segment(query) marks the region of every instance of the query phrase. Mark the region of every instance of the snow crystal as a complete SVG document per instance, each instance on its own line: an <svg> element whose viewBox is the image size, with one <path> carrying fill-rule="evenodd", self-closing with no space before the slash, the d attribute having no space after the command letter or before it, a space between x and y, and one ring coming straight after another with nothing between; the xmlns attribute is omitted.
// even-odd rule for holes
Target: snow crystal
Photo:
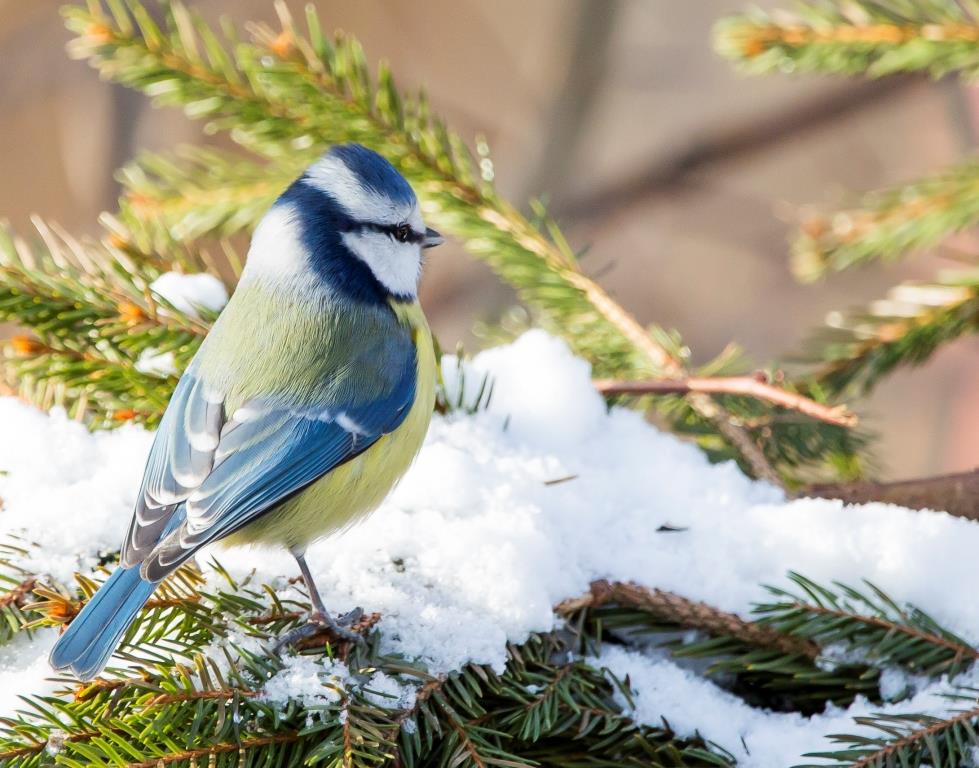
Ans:
<svg viewBox="0 0 979 768"><path fill-rule="evenodd" d="M227 289L222 282L212 275L206 273L188 274L169 272L157 278L150 286L152 292L178 310L193 317L198 317L201 309L213 312L220 311L228 301Z"/></svg>
<svg viewBox="0 0 979 768"><path fill-rule="evenodd" d="M435 418L417 462L379 510L361 524L310 547L307 556L327 604L338 614L359 606L381 613L381 651L406 655L440 674L473 661L503 669L506 643L555 627L552 605L585 592L594 578L634 580L744 615L766 596L762 584L786 585L790 568L820 582L870 580L899 601L913 602L970 642L979 641L979 602L962 597L974 579L974 553L979 550L979 523L935 513L910 511L883 504L848 506L835 500L786 500L778 488L746 478L733 463L710 465L698 449L652 427L639 412L607 407L591 386L589 365L573 356L564 343L537 331L464 364L443 361L451 396L472 405L484 377L492 381L493 393L487 408ZM0 494L4 526L44 545L35 567L63 581L94 564L98 552L117 547L128 524L151 435L135 426L93 435L58 411L45 415L13 399L0 399ZM666 658L608 647L600 662L628 675L636 690L637 716L658 723L662 714L677 728L694 729L737 754L743 737L751 754L745 765L792 765L803 752L825 748L824 733L852 731L851 716L871 711L865 701L812 718L758 711ZM330 700L330 685L345 684L345 671L308 659L290 659L286 668L267 683L267 696ZM283 551L237 549L215 554L236 578L248 575L278 585L284 598L297 596L283 577L297 573L293 559ZM9 645L20 665L0 663L0 686L9 691L39 690L51 635L39 633ZM943 711L948 703L936 697L948 684L915 685L913 700L884 706L886 711ZM382 701L409 701L398 682L380 677L362 685ZM664 522L683 530L667 534L657 531ZM901 683L896 677L886 680L889 693ZM16 705L3 699L0 715ZM175 276L173 285L198 276Z"/></svg>

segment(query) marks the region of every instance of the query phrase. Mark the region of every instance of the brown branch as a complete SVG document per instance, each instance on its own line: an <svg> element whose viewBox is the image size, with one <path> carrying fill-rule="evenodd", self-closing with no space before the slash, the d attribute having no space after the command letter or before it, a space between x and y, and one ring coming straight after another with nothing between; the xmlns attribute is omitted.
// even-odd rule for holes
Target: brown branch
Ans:
<svg viewBox="0 0 979 768"><path fill-rule="evenodd" d="M341 713L342 725L343 747L342 764L343 768L353 768L353 743L350 720L349 701L345 699L343 704Z"/></svg>
<svg viewBox="0 0 979 768"><path fill-rule="evenodd" d="M448 716L447 719L450 726L456 733L460 740L460 745L469 755L474 765L478 768L486 768L486 763L476 747L454 715L443 706L442 708Z"/></svg>
<svg viewBox="0 0 979 768"><path fill-rule="evenodd" d="M47 747L47 743L37 743L31 745L23 746L0 752L0 761L5 761L15 757L25 757L42 752Z"/></svg>
<svg viewBox="0 0 979 768"><path fill-rule="evenodd" d="M134 678L111 680L103 678L99 678L89 683L85 683L77 686L74 695L75 701L88 701L101 693L113 691L133 685L138 685L148 683L148 678L142 677L140 678Z"/></svg>
<svg viewBox="0 0 979 768"><path fill-rule="evenodd" d="M145 612L156 609L171 608L187 608L191 606L200 604L202 597L198 594L193 595L168 598L151 599L146 602L141 610Z"/></svg>
<svg viewBox="0 0 979 768"><path fill-rule="evenodd" d="M766 647L780 652L815 660L819 654L819 648L814 642L782 633L754 622L748 622L733 614L721 611L704 603L692 601L672 593L627 582L610 582L606 580L597 580L591 584L590 591L583 596L563 601L554 609L558 614L567 615L584 608L591 608L613 603L641 610L659 619L688 628L702 630L714 636L730 636L754 646Z"/></svg>
<svg viewBox="0 0 979 768"><path fill-rule="evenodd" d="M261 692L237 688L195 691L170 694L160 694L144 704L147 709L167 704L180 703L190 701L213 700L230 700L237 696L243 698L253 698L259 696Z"/></svg>
<svg viewBox="0 0 979 768"><path fill-rule="evenodd" d="M811 485L798 494L804 496L839 499L847 503L883 502L918 510L928 509L948 512L955 516L979 521L979 469L967 472L892 482L859 481L847 483Z"/></svg>
<svg viewBox="0 0 979 768"><path fill-rule="evenodd" d="M857 417L845 405L827 406L803 395L785 390L769 383L766 375L760 372L752 376L718 377L690 377L674 379L652 379L637 381L624 381L603 379L594 381L595 388L603 395L656 395L701 393L716 395L740 395L766 401L787 409L796 411L815 419L840 426L851 427L857 423Z"/></svg>
<svg viewBox="0 0 979 768"><path fill-rule="evenodd" d="M326 641L330 642L333 647L337 649L337 657L342 661L346 661L349 653L353 646L351 641L338 637L327 626L311 635L296 642L294 646L297 650L302 650L319 647ZM374 612L369 614L365 613L360 619L347 628L352 632L363 635L373 628L381 619L381 613Z"/></svg>
<svg viewBox="0 0 979 768"><path fill-rule="evenodd" d="M130 735L118 728L108 728L103 730L85 731L69 734L60 733L56 735L51 735L46 742L37 742L27 745L0 752L0 761L4 761L14 757L19 757L38 753L53 746L59 747L66 743L77 743L90 741L107 733ZM9 726L13 722L5 718L4 722Z"/></svg>
<svg viewBox="0 0 979 768"><path fill-rule="evenodd" d="M396 719L397 730L406 721L417 715L426 701L441 690L449 678L444 675L435 679L428 681L416 689L416 696L414 704L409 708L402 711Z"/></svg>
<svg viewBox="0 0 979 768"><path fill-rule="evenodd" d="M698 415L714 424L721 436L737 451L747 464L755 477L769 482L779 487L785 487L782 479L774 467L765 455L763 448L746 427L735 420L730 413L720 406L710 393L687 390L685 394L691 407ZM684 376L685 371L678 362L662 369L669 378L655 381L689 381ZM610 380L599 380L594 383L601 393L603 386L612 387L620 383ZM615 394L611 391L603 394Z"/></svg>
<svg viewBox="0 0 979 768"><path fill-rule="evenodd" d="M299 732L288 732L286 733L249 739L244 739L239 743L222 743L203 748L186 750L139 762L128 763L126 768L156 768L178 762L187 762L193 764L197 758L206 758L230 752L236 752L243 753L247 749L275 744L293 743L299 740L301 736Z"/></svg>
<svg viewBox="0 0 979 768"><path fill-rule="evenodd" d="M563 679L569 675L573 670L572 665L566 665L561 668L554 677L547 685L544 690L537 695L532 701L525 706L525 711L529 712L534 710L543 704L557 688Z"/></svg>

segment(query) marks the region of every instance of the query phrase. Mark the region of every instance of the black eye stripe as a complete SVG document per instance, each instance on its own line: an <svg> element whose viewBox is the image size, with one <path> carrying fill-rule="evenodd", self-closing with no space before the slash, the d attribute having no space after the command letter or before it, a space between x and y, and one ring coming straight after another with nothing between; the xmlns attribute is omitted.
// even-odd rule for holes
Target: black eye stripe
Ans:
<svg viewBox="0 0 979 768"><path fill-rule="evenodd" d="M408 224L380 224L372 222L353 222L347 231L370 231L385 234L400 242L408 242L418 244L422 243L425 237L424 234L416 232ZM407 230L407 234L402 234L403 229Z"/></svg>

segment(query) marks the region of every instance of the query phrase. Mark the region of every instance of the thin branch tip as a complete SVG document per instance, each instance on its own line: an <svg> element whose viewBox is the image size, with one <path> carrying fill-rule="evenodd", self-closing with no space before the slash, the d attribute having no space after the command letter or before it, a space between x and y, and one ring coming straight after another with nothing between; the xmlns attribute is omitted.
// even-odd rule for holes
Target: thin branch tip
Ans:
<svg viewBox="0 0 979 768"><path fill-rule="evenodd" d="M818 402L804 395L786 390L771 383L764 371L748 375L727 377L687 377L672 379L651 379L632 381L605 379L594 380L593 385L603 396L626 395L683 395L695 393L714 395L739 395L764 401L802 414L823 422L849 428L857 426L858 418L845 404L829 405Z"/></svg>

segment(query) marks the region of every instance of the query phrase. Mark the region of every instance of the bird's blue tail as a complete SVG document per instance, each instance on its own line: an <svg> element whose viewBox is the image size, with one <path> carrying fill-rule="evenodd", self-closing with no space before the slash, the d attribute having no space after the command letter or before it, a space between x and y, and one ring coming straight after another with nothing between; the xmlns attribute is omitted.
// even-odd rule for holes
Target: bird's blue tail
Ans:
<svg viewBox="0 0 979 768"><path fill-rule="evenodd" d="M56 643L50 655L50 664L56 669L70 668L80 680L90 680L100 672L142 607L158 585L144 580L140 576L140 570L137 566L129 569L119 567L94 595Z"/></svg>

